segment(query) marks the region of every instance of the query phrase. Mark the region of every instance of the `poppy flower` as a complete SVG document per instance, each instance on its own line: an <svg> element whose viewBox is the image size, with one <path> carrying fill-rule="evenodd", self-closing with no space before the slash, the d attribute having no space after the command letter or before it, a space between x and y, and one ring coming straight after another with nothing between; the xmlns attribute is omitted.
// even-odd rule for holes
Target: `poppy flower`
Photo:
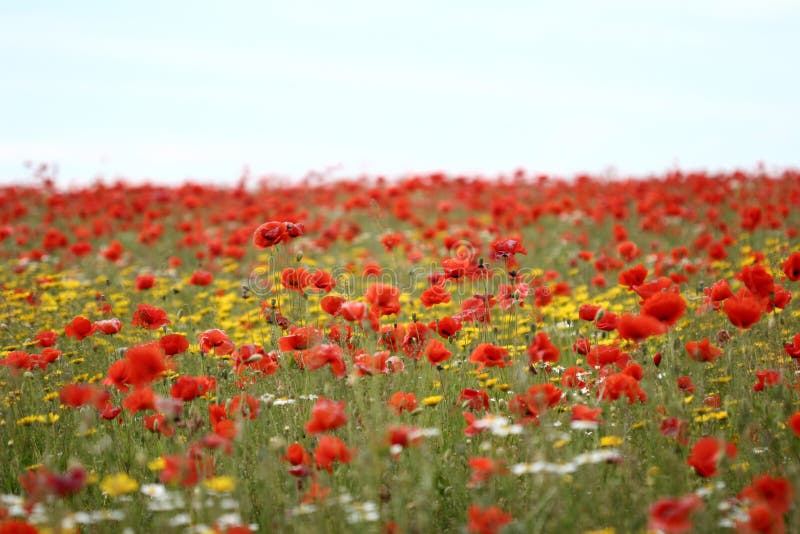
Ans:
<svg viewBox="0 0 800 534"><path fill-rule="evenodd" d="M443 339L449 339L456 335L461 330L462 326L460 321L451 317L444 317L428 324L429 328L437 332Z"/></svg>
<svg viewBox="0 0 800 534"><path fill-rule="evenodd" d="M753 481L739 493L738 498L743 500L747 500L753 503L763 503L768 505L770 509L781 515L788 512L793 501L794 492L791 484L786 478L780 477L774 477L768 474L754 477Z"/></svg>
<svg viewBox="0 0 800 534"><path fill-rule="evenodd" d="M597 329L606 332L614 331L617 327L619 317L615 313L605 310L601 310L596 314L594 323Z"/></svg>
<svg viewBox="0 0 800 534"><path fill-rule="evenodd" d="M723 355L723 351L719 348L711 345L708 337L707 337L700 341L690 341L685 344L685 348L688 355L692 360L703 362L712 362Z"/></svg>
<svg viewBox="0 0 800 534"><path fill-rule="evenodd" d="M380 283L376 283L369 286L365 294L365 300L372 308L376 310L379 316L389 315L398 313L400 309L400 290L392 285Z"/></svg>
<svg viewBox="0 0 800 534"><path fill-rule="evenodd" d="M647 396L641 389L638 381L631 375L624 373L616 373L610 375L599 385L597 394L599 399L613 401L625 396L628 400L629 404L633 404L637 399L641 402L646 402Z"/></svg>
<svg viewBox="0 0 800 534"><path fill-rule="evenodd" d="M289 222L269 221L259 226L255 231L253 235L253 243L256 248L269 248L303 234L304 229L302 224Z"/></svg>
<svg viewBox="0 0 800 534"><path fill-rule="evenodd" d="M349 322L357 322L359 323L365 319L367 314L367 306L362 302L350 301L342 304L339 310L339 315L345 320Z"/></svg>
<svg viewBox="0 0 800 534"><path fill-rule="evenodd" d="M560 350L551 341L545 332L538 332L532 342L527 348L527 353L531 364L542 362L554 363L558 361L560 356Z"/></svg>
<svg viewBox="0 0 800 534"><path fill-rule="evenodd" d="M508 350L489 343L480 343L472 352L469 359L470 363L479 363L478 371L482 370L486 367L505 367L508 363Z"/></svg>
<svg viewBox="0 0 800 534"><path fill-rule="evenodd" d="M337 345L331 344L322 344L307 350L300 352L300 363L302 367L312 371L329 364L331 372L338 377L344 376L346 372L346 367L343 356L342 348Z"/></svg>
<svg viewBox="0 0 800 534"><path fill-rule="evenodd" d="M149 387L141 387L136 389L125 398L122 403L123 408L133 413L143 410L155 410L155 406L157 397L154 391Z"/></svg>
<svg viewBox="0 0 800 534"><path fill-rule="evenodd" d="M230 355L235 349L235 343L229 339L228 335L224 331L217 329L209 329L199 334L198 338L202 352L207 353L213 351L216 356Z"/></svg>
<svg viewBox="0 0 800 534"><path fill-rule="evenodd" d="M314 452L314 459L318 469L323 469L332 473L333 462L348 463L351 461L355 451L347 448L344 442L336 437L325 435L319 438L316 448Z"/></svg>
<svg viewBox="0 0 800 534"><path fill-rule="evenodd" d="M90 405L95 406L100 411L110 399L110 393L102 388L89 384L84 384L72 383L64 386L59 392L59 397L61 404L75 408L86 405Z"/></svg>
<svg viewBox="0 0 800 534"><path fill-rule="evenodd" d="M53 347L56 343L57 337L57 333L51 330L47 330L38 332L33 338L37 341L37 345L41 347Z"/></svg>
<svg viewBox="0 0 800 534"><path fill-rule="evenodd" d="M680 445L688 445L688 421L673 417L662 419L659 430L662 436L677 440Z"/></svg>
<svg viewBox="0 0 800 534"><path fill-rule="evenodd" d="M148 384L159 378L166 371L170 368L165 359L166 356L161 347L157 342L152 342L135 346L126 349L125 358L127 365L126 382L136 387Z"/></svg>
<svg viewBox="0 0 800 534"><path fill-rule="evenodd" d="M497 460L487 457L469 457L468 462L471 472L470 478L467 484L470 487L475 487L489 480L495 475L508 473L502 460Z"/></svg>
<svg viewBox="0 0 800 534"><path fill-rule="evenodd" d="M167 356L173 356L185 352L189 347L188 339L183 334L169 334L161 337L159 340L159 344Z"/></svg>
<svg viewBox="0 0 800 534"><path fill-rule="evenodd" d="M297 350L304 350L313 346L321 341L323 336L316 328L310 326L306 327L291 327L290 333L278 339L278 343L279 349L283 352L289 352Z"/></svg>
<svg viewBox="0 0 800 534"><path fill-rule="evenodd" d="M687 464L695 469L697 474L705 478L715 476L718 471L718 466L723 455L733 459L737 454L737 450L734 445L712 437L703 437L693 447L687 460Z"/></svg>
<svg viewBox="0 0 800 534"><path fill-rule="evenodd" d="M418 401L415 393L398 391L391 396L387 402L388 406L392 408L396 415L400 415L404 411L413 412L418 406Z"/></svg>
<svg viewBox="0 0 800 534"><path fill-rule="evenodd" d="M344 401L338 402L323 398L319 398L312 409L311 418L305 425L306 432L314 434L320 433L335 429L345 424L348 419L344 409L345 405Z"/></svg>
<svg viewBox="0 0 800 534"><path fill-rule="evenodd" d="M527 251L522 244L520 239L514 236L513 238L499 239L495 241L491 244L491 258L494 259L512 257L517 254L527 255Z"/></svg>
<svg viewBox="0 0 800 534"><path fill-rule="evenodd" d="M625 313L619 317L617 324L617 331L622 339L627 339L637 341L641 341L649 337L661 335L667 331L667 326L656 318L648 315L636 315Z"/></svg>
<svg viewBox="0 0 800 534"><path fill-rule="evenodd" d="M592 423L596 424L602 421L598 418L602 412L602 408L595 408L593 409L581 404L571 406L571 422L576 423L576 422L585 423Z"/></svg>
<svg viewBox="0 0 800 534"><path fill-rule="evenodd" d="M429 362L434 365L437 365L444 361L448 360L452 356L452 352L447 349L442 342L437 339L430 339L425 346L424 353Z"/></svg>
<svg viewBox="0 0 800 534"><path fill-rule="evenodd" d="M320 302L320 305L323 310L330 315L337 316L342 305L344 303L347 301L344 297L333 295L329 295L322 298Z"/></svg>
<svg viewBox="0 0 800 534"><path fill-rule="evenodd" d="M783 264L782 269L787 278L792 281L796 281L800 280L800 252L795 252L789 255Z"/></svg>
<svg viewBox="0 0 800 534"><path fill-rule="evenodd" d="M146 290L152 288L155 283L155 277L151 274L143 274L137 276L135 280L135 289L138 291Z"/></svg>
<svg viewBox="0 0 800 534"><path fill-rule="evenodd" d="M96 326L86 318L82 316L77 316L72 321L72 322L65 327L65 335L68 337L72 337L79 341L92 335L96 331Z"/></svg>
<svg viewBox="0 0 800 534"><path fill-rule="evenodd" d="M207 286L211 284L214 278L213 274L207 271L198 269L194 271L189 281L189 285L203 286Z"/></svg>
<svg viewBox="0 0 800 534"><path fill-rule="evenodd" d="M110 319L97 321L94 324L94 326L97 330L106 335L112 335L117 333L121 330L122 326L121 321L117 318Z"/></svg>
<svg viewBox="0 0 800 534"><path fill-rule="evenodd" d="M737 519L735 523L738 532L747 534L754 533L781 534L786 532L784 517L766 503L760 502L747 509L746 520Z"/></svg>
<svg viewBox="0 0 800 534"><path fill-rule="evenodd" d="M692 530L692 523L689 516L695 511L703 507L703 502L701 498L694 494L689 494L685 496L676 498L661 498L650 506L649 513L648 530L657 531L666 534L682 534Z"/></svg>
<svg viewBox="0 0 800 534"><path fill-rule="evenodd" d="M155 330L171 323L165 311L157 307L142 303L138 305L133 315L132 325L148 329Z"/></svg>
<svg viewBox="0 0 800 534"><path fill-rule="evenodd" d="M301 292L311 284L311 275L307 270L302 267L296 268L287 268L282 271L281 276L281 282L283 287L291 291L296 291Z"/></svg>
<svg viewBox="0 0 800 534"><path fill-rule="evenodd" d="M800 358L800 332L794 336L792 343L788 343L784 344L784 350L791 358L796 359Z"/></svg>
<svg viewBox="0 0 800 534"><path fill-rule="evenodd" d="M772 370L756 370L757 383L753 387L753 391L763 391L768 386L773 386L778 384L781 379L781 375L778 371Z"/></svg>
<svg viewBox="0 0 800 534"><path fill-rule="evenodd" d="M800 410L790 416L787 422L789 427L796 436L800 437Z"/></svg>
<svg viewBox="0 0 800 534"><path fill-rule="evenodd" d="M741 288L737 294L733 295L725 300L724 308L724 312L732 324L742 329L748 329L760 320L762 313L762 306L750 292L745 288Z"/></svg>
<svg viewBox="0 0 800 534"><path fill-rule="evenodd" d="M451 301L451 295L441 284L435 284L423 291L420 296L420 300L423 305L428 308L441 303L447 303Z"/></svg>
<svg viewBox="0 0 800 534"><path fill-rule="evenodd" d="M485 534L496 534L507 524L512 521L512 516L504 512L497 506L493 506L484 508L477 505L471 505L468 510L468 521L467 528L470 533Z"/></svg>
<svg viewBox="0 0 800 534"><path fill-rule="evenodd" d="M464 408L469 408L476 411L485 410L489 410L489 398L487 392L484 390L478 390L470 388L466 388L461 391L457 402Z"/></svg>
<svg viewBox="0 0 800 534"><path fill-rule="evenodd" d="M328 272L323 270L317 270L310 275L309 282L309 287L314 290L328 293L336 287L336 282L332 275Z"/></svg>
<svg viewBox="0 0 800 534"><path fill-rule="evenodd" d="M760 299L768 299L774 291L774 280L771 274L768 273L764 267L760 265L748 266L746 264L736 276L736 278L742 281L751 293Z"/></svg>
<svg viewBox="0 0 800 534"><path fill-rule="evenodd" d="M655 318L667 325L672 326L683 316L686 310L686 302L679 293L669 291L657 293L649 298L642 304L641 311L642 315L647 315Z"/></svg>
<svg viewBox="0 0 800 534"><path fill-rule="evenodd" d="M641 264L635 266L621 272L618 277L618 284L631 288L643 284L648 274L648 270Z"/></svg>

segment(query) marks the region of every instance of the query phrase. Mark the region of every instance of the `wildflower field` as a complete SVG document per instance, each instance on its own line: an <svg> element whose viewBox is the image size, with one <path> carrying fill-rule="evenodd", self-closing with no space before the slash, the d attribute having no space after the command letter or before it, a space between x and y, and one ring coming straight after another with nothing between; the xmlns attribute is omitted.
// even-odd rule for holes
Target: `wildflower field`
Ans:
<svg viewBox="0 0 800 534"><path fill-rule="evenodd" d="M376 179L246 187L97 185L60 191L44 178L39 185L0 188L0 459L0 533L35 532L520 532L800 532L796 495L800 488L800 306L792 296L800 287L800 173L669 174L645 179L612 181L586 176L564 181L520 172L495 179L428 174L391 181Z"/></svg>

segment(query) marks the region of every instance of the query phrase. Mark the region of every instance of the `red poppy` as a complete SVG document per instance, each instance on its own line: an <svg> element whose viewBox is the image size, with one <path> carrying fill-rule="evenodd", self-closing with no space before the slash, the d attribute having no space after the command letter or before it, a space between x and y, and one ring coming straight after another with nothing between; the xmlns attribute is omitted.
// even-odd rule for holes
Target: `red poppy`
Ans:
<svg viewBox="0 0 800 534"><path fill-rule="evenodd" d="M625 313L620 316L617 323L617 330L621 339L628 339L636 341L641 341L649 337L661 335L667 331L667 326L656 318L648 315L636 315Z"/></svg>
<svg viewBox="0 0 800 534"><path fill-rule="evenodd" d="M81 384L73 383L63 386L59 392L59 397L61 404L75 408L86 405L91 405L101 410L111 398L109 392L102 388L89 384Z"/></svg>
<svg viewBox="0 0 800 534"><path fill-rule="evenodd" d="M135 289L138 291L149 289L153 287L155 282L155 277L151 274L143 274L137 276L135 280Z"/></svg>
<svg viewBox="0 0 800 534"><path fill-rule="evenodd" d="M792 281L796 281L800 280L800 252L794 252L786 259L782 266L782 269L787 278Z"/></svg>
<svg viewBox="0 0 800 534"><path fill-rule="evenodd" d="M467 528L470 533L485 534L496 534L507 524L512 521L512 516L504 512L497 506L493 506L484 508L477 505L471 505L468 510L468 523Z"/></svg>
<svg viewBox="0 0 800 534"><path fill-rule="evenodd" d="M309 348L318 343L322 340L322 333L312 326L306 327L291 327L290 333L278 339L278 343L279 349L283 352L288 352L298 350L304 350Z"/></svg>
<svg viewBox="0 0 800 534"><path fill-rule="evenodd" d="M136 389L123 400L122 406L131 413L135 413L141 410L155 410L155 405L157 397L153 390L149 387L141 387Z"/></svg>
<svg viewBox="0 0 800 534"><path fill-rule="evenodd" d="M37 341L37 345L41 347L51 347L55 345L57 338L57 332L50 330L38 332L33 338Z"/></svg>
<svg viewBox="0 0 800 534"><path fill-rule="evenodd" d="M460 321L451 317L445 317L436 321L432 321L428 326L433 330L435 330L443 339L450 339L461 330L462 326Z"/></svg>
<svg viewBox="0 0 800 534"><path fill-rule="evenodd" d="M194 271L189 281L189 285L203 286L207 286L211 284L214 278L213 274L207 271L198 269L199 270Z"/></svg>
<svg viewBox="0 0 800 534"><path fill-rule="evenodd" d="M781 515L788 512L793 501L794 492L791 484L786 478L780 477L774 477L768 474L754 477L753 481L740 492L738 496L739 499L747 500L753 503L762 503L768 505L771 510Z"/></svg>
<svg viewBox="0 0 800 534"><path fill-rule="evenodd" d="M425 346L424 353L429 362L434 365L437 365L444 361L448 360L452 356L452 352L447 349L442 342L437 339L430 339Z"/></svg>
<svg viewBox="0 0 800 534"><path fill-rule="evenodd" d="M159 338L159 344L167 356L171 356L185 352L188 349L189 345L188 339L182 334L169 334Z"/></svg>
<svg viewBox="0 0 800 534"><path fill-rule="evenodd" d="M502 460L497 460L487 457L469 457L468 462L471 471L471 475L467 485L470 487L475 487L489 480L495 475L508 473Z"/></svg>
<svg viewBox="0 0 800 534"><path fill-rule="evenodd" d="M732 296L725 300L724 308L724 312L732 324L742 329L748 329L760 320L762 313L762 306L750 292L745 288L741 288L737 294Z"/></svg>
<svg viewBox="0 0 800 534"><path fill-rule="evenodd" d="M667 325L672 326L683 316L686 310L686 302L679 293L669 291L654 294L643 303L641 309L641 314L652 316Z"/></svg>
<svg viewBox="0 0 800 534"><path fill-rule="evenodd" d="M701 498L694 494L690 494L677 498L661 498L650 506L649 513L648 530L657 531L666 534L681 534L691 531L692 525L689 517L694 511L703 508L703 502Z"/></svg>
<svg viewBox="0 0 800 534"><path fill-rule="evenodd" d="M457 402L464 408L469 408L475 411L485 410L489 410L489 398L487 392L483 390L478 390L470 388L466 388L461 391Z"/></svg>
<svg viewBox="0 0 800 534"><path fill-rule="evenodd" d="M92 335L96 329L95 325L85 317L81 316L78 316L73 319L71 323L65 327L65 333L67 337L72 337L79 341Z"/></svg>
<svg viewBox="0 0 800 534"><path fill-rule="evenodd" d="M418 406L418 402L414 393L398 391L393 394L386 403L394 410L396 415L400 415L404 411L413 412Z"/></svg>
<svg viewBox="0 0 800 534"><path fill-rule="evenodd" d="M155 330L171 323L165 311L157 307L146 304L139 304L133 315L132 325L148 329Z"/></svg>
<svg viewBox="0 0 800 534"><path fill-rule="evenodd" d="M336 282L332 275L329 272L321 270L317 270L312 273L309 280L309 285L312 289L326 293L332 291L336 286Z"/></svg>
<svg viewBox="0 0 800 534"><path fill-rule="evenodd" d="M692 466L695 470L697 474L705 478L715 476L718 471L718 466L723 455L729 458L733 458L737 455L737 451L734 445L712 437L706 437L700 439L693 447L687 460L687 465Z"/></svg>
<svg viewBox="0 0 800 534"><path fill-rule="evenodd" d="M198 339L203 353L208 353L213 350L214 354L218 356L229 355L235 350L235 343L229 339L228 335L224 331L217 329L209 329L199 334Z"/></svg>
<svg viewBox="0 0 800 534"><path fill-rule="evenodd" d="M469 359L470 363L479 363L478 371L482 370L486 367L505 367L508 363L508 350L489 343L480 343L472 352Z"/></svg>
<svg viewBox="0 0 800 534"><path fill-rule="evenodd" d="M353 455L355 451L347 448L344 442L338 438L332 436L324 435L319 440L316 448L314 452L314 459L318 469L324 469L332 473L333 463L338 461L340 463L349 463L352 459Z"/></svg>
<svg viewBox="0 0 800 534"><path fill-rule="evenodd" d="M398 313L400 309L400 290L392 285L380 283L376 283L369 286L365 294L365 300L377 312L379 316L389 315Z"/></svg>
<svg viewBox="0 0 800 534"><path fill-rule="evenodd" d="M612 312L605 310L600 310L597 314L595 318L595 325L598 330L610 332L617 328L618 320L618 315Z"/></svg>
<svg viewBox="0 0 800 534"><path fill-rule="evenodd" d="M299 356L301 366L311 371L318 369L329 364L331 372L338 377L342 377L346 372L346 366L343 356L342 348L337 345L331 344L322 344L317 346L295 354Z"/></svg>
<svg viewBox="0 0 800 534"><path fill-rule="evenodd" d="M687 445L689 437L688 434L688 421L672 417L663 419L660 425L660 432L662 436L677 440L680 445Z"/></svg>
<svg viewBox="0 0 800 534"><path fill-rule="evenodd" d="M111 319L96 321L93 326L99 331L107 335L112 335L117 333L121 330L122 326L121 321L117 318L113 318Z"/></svg>
<svg viewBox="0 0 800 534"><path fill-rule="evenodd" d="M788 424L790 429L794 432L796 436L800 437L800 410L791 415L788 420Z"/></svg>
<svg viewBox="0 0 800 534"><path fill-rule="evenodd" d="M330 315L334 316L338 315L340 309L342 305L347 300L343 297L334 295L329 295L322 298L320 302L320 305L323 310Z"/></svg>
<svg viewBox="0 0 800 534"><path fill-rule="evenodd" d="M696 361L707 362L712 362L723 355L723 351L719 348L711 345L708 337L707 337L700 341L690 341L685 344L685 348L687 353L690 358Z"/></svg>
<svg viewBox="0 0 800 534"><path fill-rule="evenodd" d="M613 401L618 399L624 395L628 400L629 404L633 404L637 399L641 402L645 402L647 398L646 394L641 390L639 383L635 378L628 374L624 373L617 373L609 375L599 386L597 394L599 399Z"/></svg>
<svg viewBox="0 0 800 534"><path fill-rule="evenodd" d="M136 387L148 384L161 377L164 372L170 369L170 365L166 362L163 350L157 341L131 347L125 352L125 358L127 365L126 382Z"/></svg>
<svg viewBox="0 0 800 534"><path fill-rule="evenodd" d="M291 239L303 234L303 225L295 223L289 222L269 221L259 226L255 231L253 237L253 244L258 248L268 248L283 242L287 242Z"/></svg>
<svg viewBox="0 0 800 534"><path fill-rule="evenodd" d="M545 332L538 332L532 342L527 348L527 353L531 364L542 362L554 363L558 361L560 356L560 350L551 341Z"/></svg>
<svg viewBox="0 0 800 534"><path fill-rule="evenodd" d="M778 371L772 370L756 370L757 383L753 387L753 391L762 391L766 388L764 387L777 385L781 379L781 375Z"/></svg>
<svg viewBox="0 0 800 534"><path fill-rule="evenodd" d="M685 375L683 376L679 376L677 380L678 388L682 391L689 393L693 393L695 390L695 385L693 384L690 376Z"/></svg>
<svg viewBox="0 0 800 534"><path fill-rule="evenodd" d="M497 259L501 258L505 259L510 258L517 254L527 255L527 251L522 244L520 239L514 236L513 238L499 239L495 241L491 244L491 259Z"/></svg>
<svg viewBox="0 0 800 534"><path fill-rule="evenodd" d="M287 268L282 271L281 276L281 282L283 287L291 291L296 291L301 292L311 284L311 275L307 270L302 267L296 268Z"/></svg>
<svg viewBox="0 0 800 534"><path fill-rule="evenodd" d="M344 401L338 402L323 398L319 398L312 409L311 418L305 425L306 432L313 434L325 432L339 427L345 424L348 419L344 409L345 405Z"/></svg>
<svg viewBox="0 0 800 534"><path fill-rule="evenodd" d="M641 263L620 273L618 279L619 284L630 288L641 285L645 280L648 274L648 271Z"/></svg>
<svg viewBox="0 0 800 534"><path fill-rule="evenodd" d="M451 301L451 295L441 284L435 284L423 291L420 296L420 300L425 307L431 307L437 304L443 303L447 303Z"/></svg>
<svg viewBox="0 0 800 534"><path fill-rule="evenodd" d="M181 375L173 385L170 390L170 397L178 399L188 402L216 388L215 378L211 377L202 376L194 377L185 375Z"/></svg>
<svg viewBox="0 0 800 534"><path fill-rule="evenodd" d="M362 302L350 301L342 304L339 309L339 313L344 320L351 322L357 322L359 323L365 319L367 314L367 310L366 305Z"/></svg>
<svg viewBox="0 0 800 534"><path fill-rule="evenodd" d="M571 422L577 422L598 423L602 421L598 417L602 412L601 408L595 408L593 409L581 404L577 404L572 406Z"/></svg>

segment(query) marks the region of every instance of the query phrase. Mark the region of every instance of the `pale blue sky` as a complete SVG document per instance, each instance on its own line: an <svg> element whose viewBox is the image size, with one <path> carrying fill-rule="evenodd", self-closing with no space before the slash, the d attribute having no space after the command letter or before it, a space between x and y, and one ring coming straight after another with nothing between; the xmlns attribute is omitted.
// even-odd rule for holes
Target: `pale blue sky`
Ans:
<svg viewBox="0 0 800 534"><path fill-rule="evenodd" d="M767 0L489 2L485 1L322 2L49 2L0 0L0 182L12 182L26 175L23 160L58 161L63 184L100 175L178 181L188 177L234 181L245 164L256 174L274 172L291 176L335 166L342 175L434 170L498 173L522 166L532 171L568 175L579 171L602 172L614 165L621 174L659 172L678 164L683 168L752 168L761 160L771 167L800 165L800 2Z"/></svg>

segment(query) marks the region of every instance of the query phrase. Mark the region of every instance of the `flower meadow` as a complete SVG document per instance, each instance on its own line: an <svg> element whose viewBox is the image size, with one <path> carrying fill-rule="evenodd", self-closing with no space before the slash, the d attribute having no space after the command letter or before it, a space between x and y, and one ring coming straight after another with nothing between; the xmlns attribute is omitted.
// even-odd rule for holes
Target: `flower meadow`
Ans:
<svg viewBox="0 0 800 534"><path fill-rule="evenodd" d="M43 170L41 185L0 188L0 437L0 532L381 532L543 532L799 532L800 520L795 498L800 488L800 308L793 296L800 288L800 172L670 173L645 179L611 181L586 175L567 181L519 172L496 178L426 174L390 181L378 178L233 187L102 184L69 190L56 189Z"/></svg>

